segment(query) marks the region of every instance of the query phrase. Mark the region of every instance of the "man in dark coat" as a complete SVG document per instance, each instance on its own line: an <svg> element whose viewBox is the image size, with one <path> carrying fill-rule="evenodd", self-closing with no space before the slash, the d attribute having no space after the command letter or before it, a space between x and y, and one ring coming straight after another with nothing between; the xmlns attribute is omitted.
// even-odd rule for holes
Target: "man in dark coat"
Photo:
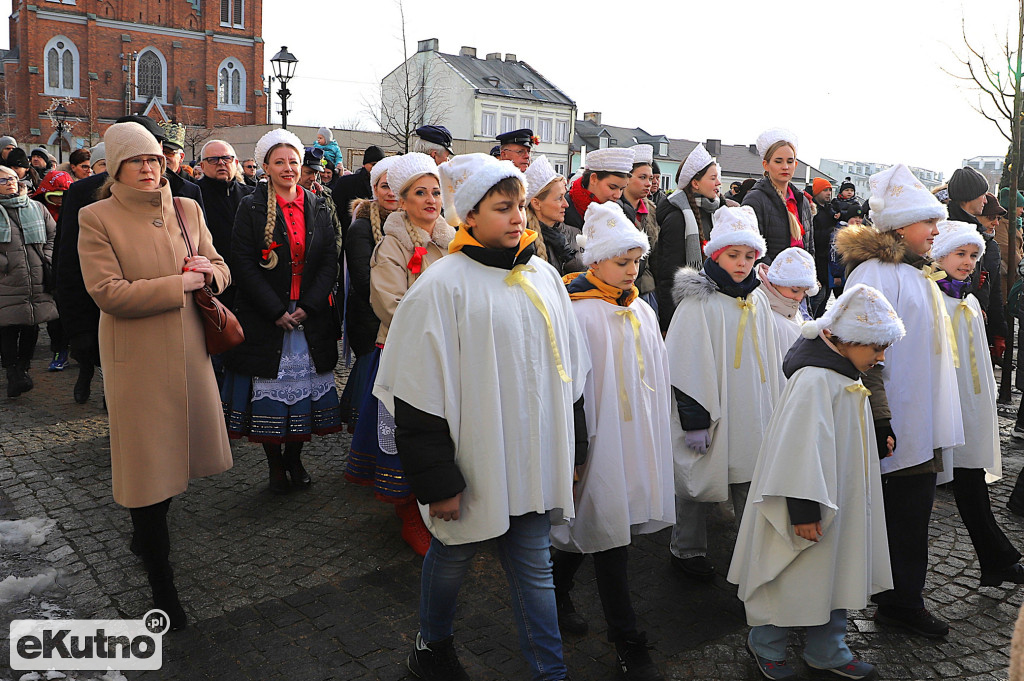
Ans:
<svg viewBox="0 0 1024 681"><path fill-rule="evenodd" d="M833 200L831 183L823 178L814 178L811 191L817 210L812 220L815 251L816 276L820 286L820 291L809 304L809 310L815 319L823 314L832 288L829 273L830 254L833 235L840 218L840 212L837 202Z"/></svg>
<svg viewBox="0 0 1024 681"><path fill-rule="evenodd" d="M384 158L384 153L378 146L371 146L364 151L362 167L352 174L336 178L333 186L329 187L331 191L342 227L342 239L351 222L350 206L352 201L357 198L371 199L372 195L370 183L370 171L376 163Z"/></svg>

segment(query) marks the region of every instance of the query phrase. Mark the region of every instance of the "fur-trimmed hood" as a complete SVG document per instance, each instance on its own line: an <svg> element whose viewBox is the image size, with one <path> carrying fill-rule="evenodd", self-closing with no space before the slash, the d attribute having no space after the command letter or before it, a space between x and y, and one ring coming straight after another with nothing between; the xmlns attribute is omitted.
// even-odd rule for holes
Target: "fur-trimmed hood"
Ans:
<svg viewBox="0 0 1024 681"><path fill-rule="evenodd" d="M351 208L350 212L354 219L370 219L370 207L375 201L368 199L354 199L351 204ZM386 220L394 211L390 210L386 208L378 203L378 208L380 216Z"/></svg>
<svg viewBox="0 0 1024 681"><path fill-rule="evenodd" d="M904 260L906 251L904 245L895 232L881 232L870 225L849 225L839 230L835 238L835 249L847 271L850 272L861 263L874 259L890 264L901 264Z"/></svg>
<svg viewBox="0 0 1024 681"><path fill-rule="evenodd" d="M410 254L414 252L414 246L407 227L406 213L402 211L393 211L387 218L383 226L384 235L393 235ZM446 222L445 218L439 216L435 222L430 240L440 248L443 253L447 253L449 245L455 236L455 230Z"/></svg>
<svg viewBox="0 0 1024 681"><path fill-rule="evenodd" d="M719 290L713 281L701 271L687 267L681 267L674 277L672 292L673 300L677 306L685 298L689 297L708 298Z"/></svg>

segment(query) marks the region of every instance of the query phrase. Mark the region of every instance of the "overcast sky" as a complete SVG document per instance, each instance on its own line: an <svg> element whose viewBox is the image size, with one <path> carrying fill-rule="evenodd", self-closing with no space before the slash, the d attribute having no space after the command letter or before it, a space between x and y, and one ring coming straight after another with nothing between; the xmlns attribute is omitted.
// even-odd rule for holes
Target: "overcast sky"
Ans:
<svg viewBox="0 0 1024 681"><path fill-rule="evenodd" d="M418 39L438 38L441 52L457 53L461 45L475 46L481 56L489 52L514 52L572 97L581 111L601 111L605 123L695 140L719 137L725 144L750 144L766 126L791 127L800 138L799 155L815 165L823 157L915 165L950 173L965 157L1005 153L1007 145L991 123L970 109L978 96L962 89L940 69L957 67L952 49L961 49L960 18L966 10L967 31L979 44L995 54L1008 27L1015 28L1017 2L1007 0L863 0L859 2L791 3L738 0L727 3L706 1L618 3L521 0L515 3L405 0L408 49L414 53ZM263 21L268 75L270 58L284 44L299 58L291 118L294 123L338 125L366 117L364 100L374 97L379 80L401 62L400 21L395 0L369 2L310 0L265 0ZM803 8L780 12L780 5Z"/></svg>

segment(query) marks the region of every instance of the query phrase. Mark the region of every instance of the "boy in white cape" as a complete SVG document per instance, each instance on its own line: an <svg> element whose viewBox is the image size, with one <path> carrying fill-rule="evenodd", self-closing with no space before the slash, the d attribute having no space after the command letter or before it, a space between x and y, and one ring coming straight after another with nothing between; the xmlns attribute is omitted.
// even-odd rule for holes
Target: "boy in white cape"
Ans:
<svg viewBox="0 0 1024 681"><path fill-rule="evenodd" d="M850 679L874 679L877 675L873 666L855 659L845 643L846 609L864 609L870 595L891 588L892 583L884 515L878 454L868 395L860 376L883 359L886 348L905 334L903 324L880 291L859 283L847 289L823 318L802 326L802 336L787 354L784 369L789 379L763 440L728 578L739 586L738 597L744 601L748 624L753 625L746 644L762 675L769 679L793 679L797 674L784 661L789 627L807 627L807 641L803 657L810 667Z"/></svg>
<svg viewBox="0 0 1024 681"><path fill-rule="evenodd" d="M817 295L820 288L817 280L814 257L801 247L792 247L784 250L774 259L770 266L762 263L756 267L757 275L763 286L763 290L768 298L773 312L772 316L779 334L780 354L784 357L788 350L799 337L802 324L810 319L800 309L802 300Z"/></svg>

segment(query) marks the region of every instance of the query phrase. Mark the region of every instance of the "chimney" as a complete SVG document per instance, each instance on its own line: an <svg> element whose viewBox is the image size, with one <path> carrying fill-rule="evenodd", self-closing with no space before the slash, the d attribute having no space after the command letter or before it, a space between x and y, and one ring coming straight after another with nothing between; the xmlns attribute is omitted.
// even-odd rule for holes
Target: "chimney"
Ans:
<svg viewBox="0 0 1024 681"><path fill-rule="evenodd" d="M716 157L721 154L721 139L708 139L706 142L706 149L711 156Z"/></svg>
<svg viewBox="0 0 1024 681"><path fill-rule="evenodd" d="M476 58L477 54L475 47L466 46L462 46L459 53L461 57L462 56Z"/></svg>
<svg viewBox="0 0 1024 681"><path fill-rule="evenodd" d="M508 62L517 62L517 55L513 53L506 53L505 56L505 61Z"/></svg>
<svg viewBox="0 0 1024 681"><path fill-rule="evenodd" d="M601 124L601 112L584 112L584 120L592 122L596 124Z"/></svg>
<svg viewBox="0 0 1024 681"><path fill-rule="evenodd" d="M501 59L501 53L494 52L496 53L488 53L486 56L486 60L496 60L500 61Z"/></svg>
<svg viewBox="0 0 1024 681"><path fill-rule="evenodd" d="M438 43L438 39L432 38L418 41L417 52L425 52L438 51L439 44Z"/></svg>
<svg viewBox="0 0 1024 681"><path fill-rule="evenodd" d="M754 154L758 154L758 152L756 144L750 144L749 147L749 151Z"/></svg>

